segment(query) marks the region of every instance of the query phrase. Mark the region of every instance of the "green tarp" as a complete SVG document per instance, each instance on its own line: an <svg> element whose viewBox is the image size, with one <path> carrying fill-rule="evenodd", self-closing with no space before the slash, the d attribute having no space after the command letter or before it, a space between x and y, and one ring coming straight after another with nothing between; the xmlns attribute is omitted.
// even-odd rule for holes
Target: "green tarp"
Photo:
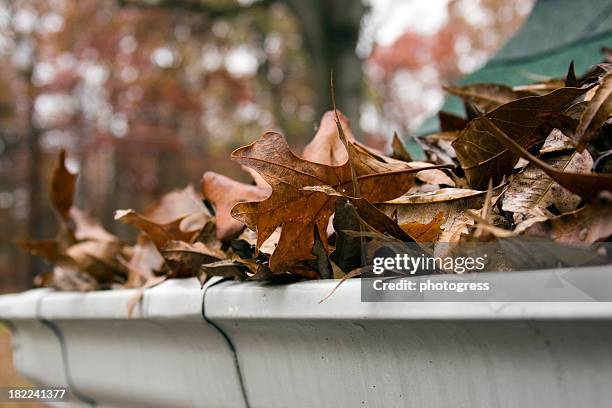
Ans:
<svg viewBox="0 0 612 408"><path fill-rule="evenodd" d="M529 74L535 74L550 77L564 77L570 61L574 61L577 74L583 73L587 68L601 61L602 57L601 50L603 46L612 47L612 0L539 0L534 6L533 11L520 29L484 67L463 79L460 84L491 82L515 85L530 83ZM464 111L461 101L455 97L449 97L444 104L443 110L463 115ZM438 129L437 118L433 117L424 123L416 134L430 133Z"/></svg>

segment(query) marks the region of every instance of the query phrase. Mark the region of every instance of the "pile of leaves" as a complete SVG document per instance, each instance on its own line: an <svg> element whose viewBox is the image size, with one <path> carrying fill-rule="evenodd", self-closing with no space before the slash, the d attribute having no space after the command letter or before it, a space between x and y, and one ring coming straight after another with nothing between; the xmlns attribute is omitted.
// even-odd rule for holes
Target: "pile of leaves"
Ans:
<svg viewBox="0 0 612 408"><path fill-rule="evenodd" d="M211 171L204 174L199 194L191 187L169 193L145 211L117 210L114 219L137 227L141 234L133 245L121 241L73 205L76 177L66 169L62 151L51 184L51 198L59 223L58 235L52 240L23 242L23 247L53 263L53 272L39 278L39 283L65 290L91 290L116 287L147 288L168 278L221 276L242 280L282 280L344 278L360 275L372 255L383 248L401 252L403 244L413 243L452 253L453 247L467 242L489 242L504 238L536 236L554 242L587 247L612 235L612 117L612 64L600 63L578 78L571 64L566 78L515 87L493 84L476 84L445 89L465 101L466 118L440 112L441 132L417 138L427 157L427 161L414 161L395 134L390 156L363 145L354 138L347 119L336 109L325 114L315 135L300 155L292 152L283 136L269 131L258 140L233 152L230 157L252 176L253 182L247 185Z"/></svg>

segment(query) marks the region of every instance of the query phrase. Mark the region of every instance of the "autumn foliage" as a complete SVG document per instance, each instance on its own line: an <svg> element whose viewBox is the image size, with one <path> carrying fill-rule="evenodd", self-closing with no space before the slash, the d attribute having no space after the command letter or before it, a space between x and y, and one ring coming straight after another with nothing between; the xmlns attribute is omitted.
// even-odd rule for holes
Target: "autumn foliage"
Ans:
<svg viewBox="0 0 612 408"><path fill-rule="evenodd" d="M236 150L230 156L253 177L249 185L209 171L203 175L200 193L190 186L168 193L146 211L118 210L114 219L135 226L141 234L135 243L124 243L73 205L76 177L66 169L62 151L51 182L51 197L59 223L59 231L53 240L23 242L23 247L53 263L53 271L38 278L40 284L67 290L90 290L119 287L143 288L170 278L197 276L202 282L213 275L243 280L286 280L352 277L368 266L367 258L382 246L398 249L408 242L435 248L442 243L450 254L454 246L467 242L489 242L501 239L539 237L548 241L587 247L612 235L611 162L612 64L598 64L582 77L576 76L571 65L566 78L512 88L495 84L476 84L446 89L465 101L467 118L440 112L441 132L417 138L428 158L427 162L413 161L398 136L394 137L390 156L357 142L346 119L339 111L326 112L313 139L299 155L291 150L284 136L270 131L252 143Z"/></svg>

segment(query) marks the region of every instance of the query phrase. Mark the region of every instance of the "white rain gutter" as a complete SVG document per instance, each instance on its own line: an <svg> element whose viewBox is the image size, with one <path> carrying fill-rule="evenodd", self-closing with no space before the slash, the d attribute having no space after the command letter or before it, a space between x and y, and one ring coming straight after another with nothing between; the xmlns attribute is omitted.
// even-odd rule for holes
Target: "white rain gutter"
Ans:
<svg viewBox="0 0 612 408"><path fill-rule="evenodd" d="M0 296L0 316L13 331L14 361L19 371L34 382L50 386L69 386L74 395L70 406L125 407L382 407L522 407L607 407L612 399L612 303L602 302L495 303L487 302L465 302L361 303L359 279L349 280L325 303L317 303L338 281L314 281L285 285L242 283L214 280L202 290L195 279L169 281L147 291L132 320L127 318L127 303L133 295L133 290L84 293L62 293L39 289L16 295ZM530 279L539 279L545 271L486 274L502 284L522 282L527 292ZM612 269L608 267L583 268L583 283L605 280L612 291Z"/></svg>

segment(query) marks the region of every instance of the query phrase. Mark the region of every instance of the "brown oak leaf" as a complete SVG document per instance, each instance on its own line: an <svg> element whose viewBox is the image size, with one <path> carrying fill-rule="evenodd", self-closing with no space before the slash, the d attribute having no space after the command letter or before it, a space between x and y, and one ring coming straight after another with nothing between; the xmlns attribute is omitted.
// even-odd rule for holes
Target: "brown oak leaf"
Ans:
<svg viewBox="0 0 612 408"><path fill-rule="evenodd" d="M272 187L272 195L262 202L236 204L232 210L232 215L257 232L257 248L261 246L279 226L283 226L278 245L270 259L270 269L276 273L283 273L298 261L312 259L312 250L314 243L314 225L318 228L319 236L326 236L326 230L329 218L334 211L335 197L320 192L303 190L303 187L325 185L331 186L342 194L348 194L354 190L349 162L336 166L332 166L311 162L298 157L291 152L283 136L270 132L255 142L232 152L232 159L257 171ZM419 171L400 161L393 161L389 163L372 153L351 143L353 165L357 174L362 196L370 202L384 201L397 197L410 188L414 182L415 172Z"/></svg>

